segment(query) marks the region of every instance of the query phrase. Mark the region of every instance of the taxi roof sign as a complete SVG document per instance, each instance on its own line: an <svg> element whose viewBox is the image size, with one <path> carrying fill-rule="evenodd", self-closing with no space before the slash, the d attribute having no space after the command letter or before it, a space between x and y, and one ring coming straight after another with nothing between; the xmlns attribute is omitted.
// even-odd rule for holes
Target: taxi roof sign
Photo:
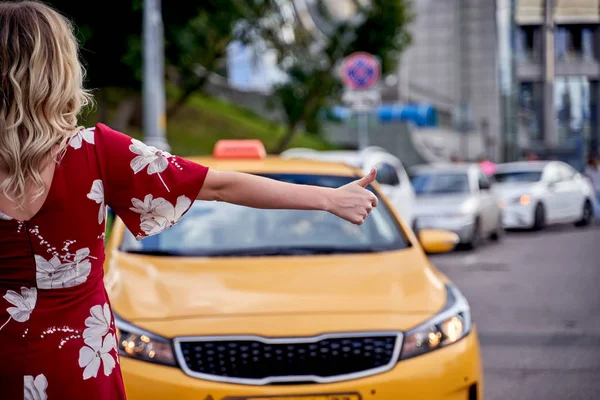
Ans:
<svg viewBox="0 0 600 400"><path fill-rule="evenodd" d="M215 145L213 151L213 157L222 159L226 158L231 159L263 159L266 157L267 153L263 143L257 139L221 139Z"/></svg>

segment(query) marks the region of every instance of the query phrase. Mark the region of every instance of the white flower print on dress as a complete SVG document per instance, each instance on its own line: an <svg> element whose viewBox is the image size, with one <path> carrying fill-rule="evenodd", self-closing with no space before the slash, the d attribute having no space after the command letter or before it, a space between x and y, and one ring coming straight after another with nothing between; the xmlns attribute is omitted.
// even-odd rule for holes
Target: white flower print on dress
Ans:
<svg viewBox="0 0 600 400"><path fill-rule="evenodd" d="M177 198L177 202L175 206L164 198L153 199L151 194L145 196L144 201L134 198L132 201L133 207L129 209L139 214L141 222L140 227L146 236L150 236L159 233L164 230L175 225L181 218L186 211L190 208L192 202L187 196L181 196Z"/></svg>
<svg viewBox="0 0 600 400"><path fill-rule="evenodd" d="M170 153L160 150L153 146L149 146L138 140L132 138L132 143L129 148L133 153L137 155L130 163L130 165L135 174L139 173L147 167L147 171L148 175L157 174L168 192L169 190L160 173L166 170L169 164L169 159L173 157Z"/></svg>
<svg viewBox="0 0 600 400"><path fill-rule="evenodd" d="M81 148L84 141L90 144L95 144L94 133L95 135L95 128L90 128L81 130L74 136L70 139L69 144L72 148L77 149Z"/></svg>
<svg viewBox="0 0 600 400"><path fill-rule="evenodd" d="M0 211L0 220L12 220L12 218L6 214L5 214Z"/></svg>
<svg viewBox="0 0 600 400"><path fill-rule="evenodd" d="M99 305L93 306L90 310L90 316L85 321L86 328L83 333L84 340L91 337L104 337L109 331L111 327L112 317L111 311L107 302L103 306Z"/></svg>
<svg viewBox="0 0 600 400"><path fill-rule="evenodd" d="M140 214L141 226L142 231L147 235L152 235L160 232L165 229L166 219L159 220L154 218L155 210L166 201L164 198L153 199L152 195L148 194L145 197L143 202L135 198L131 200L134 207L129 209L139 214Z"/></svg>
<svg viewBox="0 0 600 400"><path fill-rule="evenodd" d="M91 271L91 261L87 258L91 258L89 248L84 248L76 251L73 260L66 259L60 260L57 256L53 256L49 261L39 255L35 255L36 267L36 276L37 286L42 289L65 288L76 286L85 282Z"/></svg>
<svg viewBox="0 0 600 400"><path fill-rule="evenodd" d="M103 365L103 371L105 376L109 376L114 368L116 364L115 360L110 353L112 350L116 350L117 346L114 334L110 333L102 340L102 336L93 336L85 339L85 345L80 350L78 363L79 362L79 367L84 368L83 375L83 379L86 380L92 377L96 377L101 364Z"/></svg>
<svg viewBox="0 0 600 400"><path fill-rule="evenodd" d="M104 188L102 180L98 179L93 182L91 190L87 195L89 199L94 201L98 204L100 204L100 209L98 215L98 223L101 224L103 223L106 217L106 208L104 196Z"/></svg>
<svg viewBox="0 0 600 400"><path fill-rule="evenodd" d="M50 289L54 287L62 287L61 283L65 280L65 276L67 273L68 264L63 264L57 256L55 256L48 260L39 255L34 256L36 263L36 279L38 287L45 289Z"/></svg>
<svg viewBox="0 0 600 400"><path fill-rule="evenodd" d="M48 382L46 378L42 373L34 378L33 376L28 375L24 377L24 400L47 400L46 390L48 386Z"/></svg>
<svg viewBox="0 0 600 400"><path fill-rule="evenodd" d="M18 322L24 322L28 321L32 312L35 307L37 299L37 288L31 288L21 287L21 294L18 293L12 290L8 290L3 298L16 307L7 307L7 311L10 315L8 319L0 328L0 331L12 319Z"/></svg>

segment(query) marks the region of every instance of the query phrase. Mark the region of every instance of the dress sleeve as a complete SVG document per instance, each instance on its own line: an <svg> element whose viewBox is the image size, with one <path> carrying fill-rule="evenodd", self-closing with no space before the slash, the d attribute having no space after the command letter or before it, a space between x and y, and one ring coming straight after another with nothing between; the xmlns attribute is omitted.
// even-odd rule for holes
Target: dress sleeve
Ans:
<svg viewBox="0 0 600 400"><path fill-rule="evenodd" d="M95 149L102 182L95 183L104 194L105 204L112 208L138 240L157 234L176 224L192 205L204 183L209 168L149 146L140 141L118 132L102 124L97 124L94 133Z"/></svg>

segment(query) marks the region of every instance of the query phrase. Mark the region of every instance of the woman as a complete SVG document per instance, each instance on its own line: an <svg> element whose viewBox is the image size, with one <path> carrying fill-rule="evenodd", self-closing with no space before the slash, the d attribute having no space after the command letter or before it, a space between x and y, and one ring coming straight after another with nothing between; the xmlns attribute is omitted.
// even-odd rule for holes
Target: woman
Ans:
<svg viewBox="0 0 600 400"><path fill-rule="evenodd" d="M240 173L216 171L157 150L101 124L89 129L78 129L77 117L82 107L90 101L90 96L82 87L83 72L79 62L77 45L69 22L51 8L36 2L0 2L0 67L1 71L0 114L0 399L70 399L113 400L125 398L119 366L115 326L103 282L104 240L106 206L110 206L139 239L158 233L176 223L196 199L223 201L256 208L326 210L355 224L361 224L378 201L365 187L374 180L375 171L355 182L337 189L288 184Z"/></svg>

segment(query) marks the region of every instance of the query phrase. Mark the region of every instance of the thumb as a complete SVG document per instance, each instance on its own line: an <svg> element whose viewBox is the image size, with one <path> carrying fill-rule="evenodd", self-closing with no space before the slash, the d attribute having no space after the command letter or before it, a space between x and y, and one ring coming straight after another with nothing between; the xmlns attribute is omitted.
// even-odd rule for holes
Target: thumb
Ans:
<svg viewBox="0 0 600 400"><path fill-rule="evenodd" d="M370 184L375 180L377 171L374 167L370 172L369 174L368 174L356 181L357 184L364 188Z"/></svg>

